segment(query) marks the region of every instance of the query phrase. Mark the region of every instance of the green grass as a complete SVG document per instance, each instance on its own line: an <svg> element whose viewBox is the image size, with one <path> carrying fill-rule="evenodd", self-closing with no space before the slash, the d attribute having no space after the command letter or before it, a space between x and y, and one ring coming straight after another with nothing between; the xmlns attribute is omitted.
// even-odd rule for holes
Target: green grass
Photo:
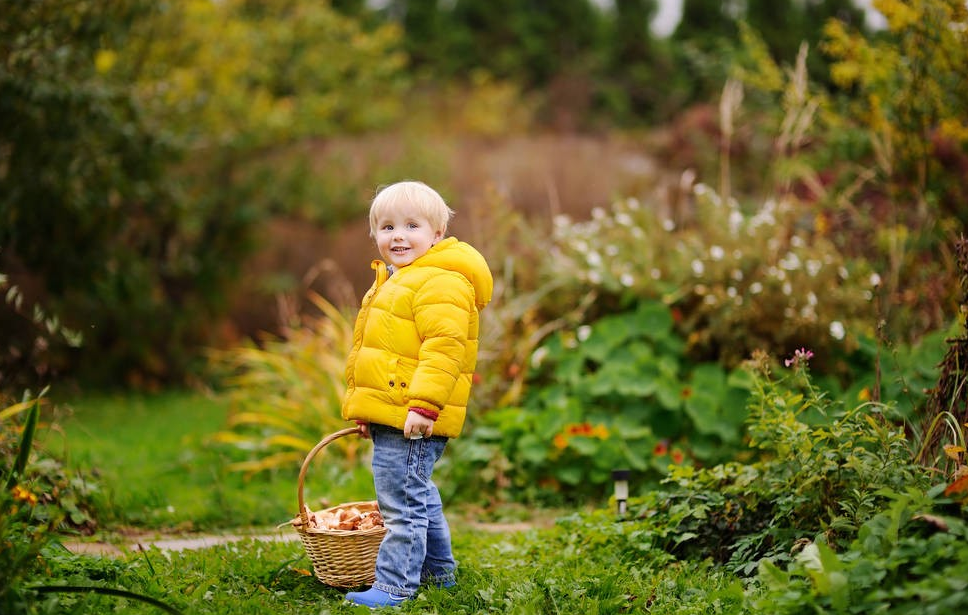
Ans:
<svg viewBox="0 0 968 615"><path fill-rule="evenodd" d="M470 522L481 514L451 506L454 551L459 563L458 586L450 590L426 588L398 611L405 613L550 613L566 615L642 612L675 615L742 612L744 592L740 581L705 562L678 561L634 535L635 524L616 523L610 510L563 519L552 526L522 531L487 532ZM91 396L73 400L55 417L61 429L47 429L43 443L53 452L64 451L70 466L97 471L112 507L105 520L109 532L121 524L158 529L221 529L243 531L288 520L295 511L295 488L298 470L250 479L225 471L229 460L205 442L208 435L223 427L227 409L223 401L191 392L168 392L149 396ZM325 614L369 613L368 609L342 604L345 590L325 586L312 575L310 563L300 542L264 542L247 538L227 545L178 552L126 549L116 558L70 554L55 545L45 550L45 574L30 583L120 589L157 599L182 612L202 615L310 613ZM131 598L82 592L46 594L38 604L39 612L70 612L161 613L156 609ZM312 472L322 481L311 481L316 494L325 493L336 502L371 497L368 468L333 479L324 461ZM506 515L488 511L493 518L519 518L522 507L511 507ZM547 520L550 511L531 510L524 520Z"/></svg>
<svg viewBox="0 0 968 615"><path fill-rule="evenodd" d="M191 391L171 391L153 395L88 395L58 406L54 420L61 428L48 430L42 443L55 454L63 454L69 466L96 472L109 504L101 523L131 525L146 528L192 530L274 525L289 520L297 511L296 487L299 467L251 477L226 469L231 460L207 439L224 426L228 407L223 399ZM324 498L335 503L374 497L367 468L350 473L327 473L326 463L319 463L306 478L306 502L316 509Z"/></svg>
<svg viewBox="0 0 968 615"><path fill-rule="evenodd" d="M600 531L565 523L549 529L506 534L460 531L454 533L454 552L460 563L457 587L450 590L426 588L396 612L465 614L482 613L546 613L582 615L631 612L679 615L741 612L744 592L740 582L705 563L673 562L659 554L645 552L633 559L626 551L609 549L611 528ZM266 543L247 541L196 551L164 553L155 549L117 559L70 556L50 558L51 571L59 583L119 587L156 598L183 612L195 614L369 613L368 609L342 604L345 590L324 586L310 574L311 567L300 543ZM147 613L145 605L110 596L58 595L62 606L70 606L77 612Z"/></svg>

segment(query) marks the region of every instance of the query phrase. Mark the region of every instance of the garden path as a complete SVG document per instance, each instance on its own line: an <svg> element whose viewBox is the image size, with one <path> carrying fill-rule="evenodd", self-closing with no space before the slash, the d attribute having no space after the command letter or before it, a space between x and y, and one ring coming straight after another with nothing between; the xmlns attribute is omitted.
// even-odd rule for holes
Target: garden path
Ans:
<svg viewBox="0 0 968 615"><path fill-rule="evenodd" d="M298 541L298 535L285 526L271 530L253 533L236 533L174 536L157 533L126 535L120 543L99 541L94 542L75 540L62 541L63 546L73 553L99 556L120 557L127 553L147 550L153 547L163 551L177 551L207 548L248 539L269 542L283 542ZM466 522L466 525L475 530L496 533L513 533L526 531L550 524L547 519L535 521L506 522L502 523Z"/></svg>

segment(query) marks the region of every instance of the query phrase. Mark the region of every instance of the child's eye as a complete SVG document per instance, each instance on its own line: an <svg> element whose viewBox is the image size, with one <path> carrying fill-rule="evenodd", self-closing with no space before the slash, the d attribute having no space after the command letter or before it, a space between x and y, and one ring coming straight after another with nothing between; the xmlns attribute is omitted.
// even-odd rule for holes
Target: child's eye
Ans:
<svg viewBox="0 0 968 615"><path fill-rule="evenodd" d="M382 226L382 230L386 230L388 231L393 230L393 225L391 224L386 224Z"/></svg>
<svg viewBox="0 0 968 615"><path fill-rule="evenodd" d="M414 222L412 222L408 224L409 228L414 229L419 228L419 224Z"/></svg>

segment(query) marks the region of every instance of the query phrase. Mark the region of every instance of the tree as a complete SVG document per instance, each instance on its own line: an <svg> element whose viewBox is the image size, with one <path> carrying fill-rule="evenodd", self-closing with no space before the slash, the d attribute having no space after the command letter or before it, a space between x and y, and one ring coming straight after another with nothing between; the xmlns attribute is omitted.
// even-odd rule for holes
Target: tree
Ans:
<svg viewBox="0 0 968 615"><path fill-rule="evenodd" d="M198 0L77 2L41 0L5 3L0 42L0 269L37 282L56 313L86 336L83 349L63 351L49 361L107 382L148 383L182 376L202 346L213 341L213 322L225 308L225 296L253 242L261 220L279 205L273 181L290 173L284 159L272 161L272 173L258 174L266 161L300 140L379 126L395 116L402 55L396 51L397 33L391 26L365 34L356 22L313 0L251 2ZM31 333L5 329L4 373L33 346Z"/></svg>

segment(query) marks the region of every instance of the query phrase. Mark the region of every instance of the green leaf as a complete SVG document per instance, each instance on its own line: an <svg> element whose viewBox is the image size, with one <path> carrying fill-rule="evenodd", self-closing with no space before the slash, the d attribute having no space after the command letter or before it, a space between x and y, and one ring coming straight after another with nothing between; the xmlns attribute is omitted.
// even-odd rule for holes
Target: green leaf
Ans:
<svg viewBox="0 0 968 615"><path fill-rule="evenodd" d="M669 410L678 410L681 406L683 389L683 385L677 380L673 380L666 378L661 378L657 380L655 394L660 404L665 408Z"/></svg>
<svg viewBox="0 0 968 615"><path fill-rule="evenodd" d="M565 466L559 466L555 472L555 476L564 483L571 485L577 485L581 483L584 475L583 468L577 466L567 465Z"/></svg>
<svg viewBox="0 0 968 615"><path fill-rule="evenodd" d="M758 573L760 580L764 582L770 588L776 590L782 590L786 589L790 581L790 575L781 569L768 559L763 558L760 562L758 568Z"/></svg>
<svg viewBox="0 0 968 615"><path fill-rule="evenodd" d="M649 338L655 340L664 339L669 337L674 324L670 310L666 305L660 302L648 302L640 305L638 309L635 313L635 321L636 331Z"/></svg>
<svg viewBox="0 0 968 615"><path fill-rule="evenodd" d="M525 434L518 443L519 453L522 459L533 464L539 464L547 458L549 448L547 442L538 438L537 436L530 434Z"/></svg>

